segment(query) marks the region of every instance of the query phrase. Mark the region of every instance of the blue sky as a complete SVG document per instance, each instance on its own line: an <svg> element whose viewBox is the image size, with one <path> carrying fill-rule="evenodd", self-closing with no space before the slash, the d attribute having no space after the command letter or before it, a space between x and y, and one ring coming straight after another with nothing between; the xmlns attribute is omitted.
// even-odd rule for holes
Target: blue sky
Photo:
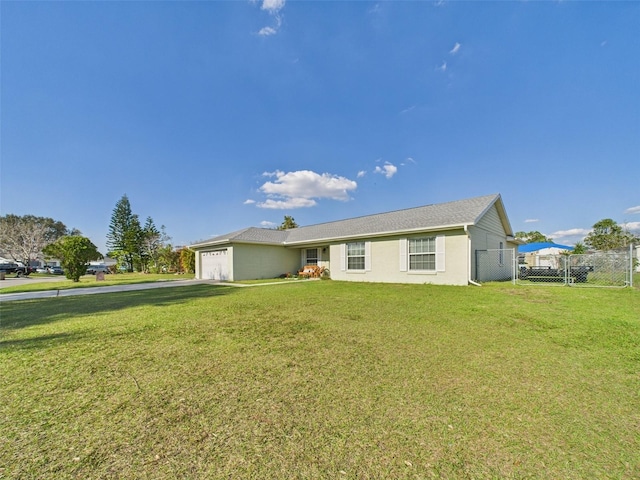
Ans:
<svg viewBox="0 0 640 480"><path fill-rule="evenodd" d="M164 225L174 244L186 244L249 226L277 227L288 214L304 225L500 192L514 230L539 230L563 244L578 241L602 218L612 218L640 234L640 2L325 2L267 0L223 2L1 2L1 214L50 216L84 232L102 251L114 205L125 193L143 222L150 215L158 226Z"/></svg>

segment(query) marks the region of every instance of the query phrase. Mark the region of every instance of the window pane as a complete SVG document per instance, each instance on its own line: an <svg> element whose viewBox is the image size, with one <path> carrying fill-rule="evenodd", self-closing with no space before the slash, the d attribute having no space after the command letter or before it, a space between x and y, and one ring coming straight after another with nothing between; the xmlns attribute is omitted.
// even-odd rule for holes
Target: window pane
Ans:
<svg viewBox="0 0 640 480"><path fill-rule="evenodd" d="M306 264L311 265L317 265L318 261L318 249L307 249L306 252Z"/></svg>
<svg viewBox="0 0 640 480"><path fill-rule="evenodd" d="M356 242L358 243L353 243L347 244L347 254L348 256L355 255L364 255L365 251L364 242Z"/></svg>
<svg viewBox="0 0 640 480"><path fill-rule="evenodd" d="M409 254L418 253L435 253L435 237L427 237L429 238L413 239L409 239Z"/></svg>
<svg viewBox="0 0 640 480"><path fill-rule="evenodd" d="M416 255L410 255L409 260L409 266L410 270L435 270L435 254L418 254Z"/></svg>
<svg viewBox="0 0 640 480"><path fill-rule="evenodd" d="M355 257L351 256L353 257L348 257L348 264L347 266L349 270L364 270L365 267L364 262L364 257L359 256Z"/></svg>

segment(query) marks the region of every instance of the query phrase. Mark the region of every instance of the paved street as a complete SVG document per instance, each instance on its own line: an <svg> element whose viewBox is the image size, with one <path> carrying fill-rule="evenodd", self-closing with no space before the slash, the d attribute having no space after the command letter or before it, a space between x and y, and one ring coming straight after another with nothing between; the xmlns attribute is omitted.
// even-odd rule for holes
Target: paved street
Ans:
<svg viewBox="0 0 640 480"><path fill-rule="evenodd" d="M158 288L177 287L201 284L220 284L220 282L205 280L178 280L174 281L161 281L148 283L90 287L86 288L77 288L62 290L51 290L35 292L31 292L0 294L0 302L19 300L49 298L106 293L153 289ZM23 279L10 278L2 282L0 286L4 287L18 284L13 282L17 280L23 281ZM31 283L42 280L46 281L61 280L58 278L52 278L51 280L47 278L33 278ZM233 286L246 286L242 285L234 284Z"/></svg>

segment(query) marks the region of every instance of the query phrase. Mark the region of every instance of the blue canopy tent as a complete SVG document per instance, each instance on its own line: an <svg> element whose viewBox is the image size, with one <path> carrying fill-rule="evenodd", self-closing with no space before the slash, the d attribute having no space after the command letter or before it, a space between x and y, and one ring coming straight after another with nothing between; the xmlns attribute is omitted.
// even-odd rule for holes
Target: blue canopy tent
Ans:
<svg viewBox="0 0 640 480"><path fill-rule="evenodd" d="M534 242L536 243L531 243L523 245L518 245L518 253L528 253L537 251L548 248L555 248L572 251L574 247L558 244L551 242Z"/></svg>

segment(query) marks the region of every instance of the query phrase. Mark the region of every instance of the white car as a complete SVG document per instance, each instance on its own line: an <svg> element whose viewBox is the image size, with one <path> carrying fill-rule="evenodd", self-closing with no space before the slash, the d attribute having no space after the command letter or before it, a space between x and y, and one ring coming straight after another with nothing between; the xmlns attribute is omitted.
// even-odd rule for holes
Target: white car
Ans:
<svg viewBox="0 0 640 480"><path fill-rule="evenodd" d="M86 273L89 274L96 274L100 272L107 274L109 273L109 268L105 265L88 265L87 268Z"/></svg>

